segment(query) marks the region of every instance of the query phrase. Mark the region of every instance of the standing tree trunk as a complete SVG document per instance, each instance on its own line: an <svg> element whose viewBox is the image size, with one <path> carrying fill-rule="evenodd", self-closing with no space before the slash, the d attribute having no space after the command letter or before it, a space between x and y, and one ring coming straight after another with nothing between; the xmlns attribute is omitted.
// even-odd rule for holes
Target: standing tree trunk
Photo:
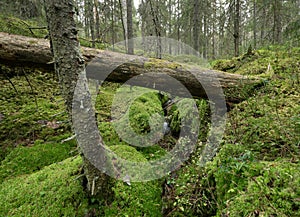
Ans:
<svg viewBox="0 0 300 217"><path fill-rule="evenodd" d="M94 5L93 0L88 0L88 11L89 23L91 35L92 41L92 47L95 48L95 30L94 13Z"/></svg>
<svg viewBox="0 0 300 217"><path fill-rule="evenodd" d="M256 25L257 27L256 22L257 24L256 20L257 12L256 0L253 0L253 48L256 49L257 39L257 30Z"/></svg>
<svg viewBox="0 0 300 217"><path fill-rule="evenodd" d="M274 16L273 29L273 37L274 43L275 43L279 44L281 41L281 0L274 0L273 12Z"/></svg>
<svg viewBox="0 0 300 217"><path fill-rule="evenodd" d="M127 5L126 3L127 9L127 30L128 38L127 36L128 40L128 49L127 53L130 54L134 54L134 47L133 36L133 32L132 15L133 17L132 12L132 0L127 0Z"/></svg>
<svg viewBox="0 0 300 217"><path fill-rule="evenodd" d="M156 58L161 59L162 57L162 50L161 33L161 29L159 20L157 12L157 10L154 10L154 6L152 0L148 0L150 5L151 15L152 13L152 20L155 28L155 32L157 39L156 44ZM155 5L155 9L157 9L157 5Z"/></svg>
<svg viewBox="0 0 300 217"><path fill-rule="evenodd" d="M80 52L76 26L74 18L75 11L73 1L67 0L44 0L49 32L52 43L55 69L58 75L61 88L62 95L65 101L66 108L68 112L70 120L72 120L72 106L76 108L77 104L74 101L75 97L74 93L79 77L83 77L83 87L84 87L80 93L83 97L80 104L85 106L86 117L85 121L96 124L94 111L92 105L87 83L85 72L85 62ZM100 198L104 198L107 200L112 195L110 186L111 180L109 177L100 171L83 155L83 166L85 174L85 187L90 194ZM92 132L91 126L84 126L85 130L92 135L100 132ZM78 139L82 139L91 140L91 138L79 138L83 135L76 135ZM101 145L102 140L101 136L98 140Z"/></svg>
<svg viewBox="0 0 300 217"><path fill-rule="evenodd" d="M266 7L263 7L262 10L262 16L263 18L261 26L260 35L260 44L258 45L262 46L264 45L265 35L265 29L267 25L267 16Z"/></svg>
<svg viewBox="0 0 300 217"><path fill-rule="evenodd" d="M121 21L123 33L123 36L125 49L127 52L127 31L125 27L126 17L124 16L123 9L122 0L119 0L119 8L121 17Z"/></svg>
<svg viewBox="0 0 300 217"><path fill-rule="evenodd" d="M177 0L177 26L176 24L177 30L177 41L179 42L181 41L180 34L180 2L181 1ZM176 43L178 44L177 49L177 55L180 55L181 54L181 50L180 43Z"/></svg>
<svg viewBox="0 0 300 217"><path fill-rule="evenodd" d="M199 10L199 0L194 0L194 6L193 23L193 43L194 41L193 45L195 46L193 46L196 51L199 52L199 24L200 26L199 21L199 15L200 17Z"/></svg>
<svg viewBox="0 0 300 217"><path fill-rule="evenodd" d="M96 28L95 26L96 30L96 39L99 40L100 40L100 23L99 8L99 4L98 0L94 0L95 9L96 23Z"/></svg>
<svg viewBox="0 0 300 217"><path fill-rule="evenodd" d="M115 42L115 22L114 24L115 20L115 14L114 16L115 5L115 0L112 0L111 5L112 3L111 16L111 27L112 41L111 40L113 50L114 50Z"/></svg>
<svg viewBox="0 0 300 217"><path fill-rule="evenodd" d="M234 39L234 44L235 52L235 56L239 56L239 49L240 33L240 27L239 29L240 23L240 0L235 0L235 6L234 23L234 35L233 33Z"/></svg>

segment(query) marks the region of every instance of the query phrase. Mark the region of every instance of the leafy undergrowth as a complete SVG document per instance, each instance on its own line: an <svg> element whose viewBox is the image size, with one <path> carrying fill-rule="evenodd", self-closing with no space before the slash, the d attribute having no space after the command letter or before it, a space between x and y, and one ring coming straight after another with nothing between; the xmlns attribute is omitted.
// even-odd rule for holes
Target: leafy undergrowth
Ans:
<svg viewBox="0 0 300 217"><path fill-rule="evenodd" d="M213 161L202 168L194 164L188 164L176 173L169 177L166 184L168 192L164 207L168 216L280 216L300 216L300 182L299 178L300 172L299 152L300 138L300 93L299 89L300 61L299 48L288 49L280 47L274 47L267 50L258 50L231 60L220 60L213 63L216 69L247 75L256 75L265 79L264 85L254 90L248 99L234 106L228 114L226 132L219 152Z"/></svg>

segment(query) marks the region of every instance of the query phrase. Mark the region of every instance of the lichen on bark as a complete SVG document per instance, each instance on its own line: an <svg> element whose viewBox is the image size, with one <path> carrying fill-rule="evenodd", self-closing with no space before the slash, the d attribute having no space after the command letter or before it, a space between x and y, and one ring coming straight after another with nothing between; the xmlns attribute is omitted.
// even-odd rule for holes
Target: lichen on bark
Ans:
<svg viewBox="0 0 300 217"><path fill-rule="evenodd" d="M79 42L77 38L77 33L76 24L74 19L75 9L73 1L63 0L44 0L49 32L54 60L55 70L58 75L61 88L61 92L65 102L66 108L68 112L70 120L72 120L72 109L74 93L79 75L85 75L85 67L84 60L80 52ZM83 166L86 179L85 186L91 196L102 199L111 193L111 179L99 170L83 155ZM83 93L84 97L84 105L88 107L89 111L87 118L89 122L95 121L95 117L88 88L85 88ZM103 142L100 138L98 142Z"/></svg>

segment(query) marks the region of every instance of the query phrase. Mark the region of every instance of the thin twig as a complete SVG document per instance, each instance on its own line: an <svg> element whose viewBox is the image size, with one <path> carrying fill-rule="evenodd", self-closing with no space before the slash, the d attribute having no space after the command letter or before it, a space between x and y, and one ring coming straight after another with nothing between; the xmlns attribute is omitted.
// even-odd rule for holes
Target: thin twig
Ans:
<svg viewBox="0 0 300 217"><path fill-rule="evenodd" d="M28 83L31 89L32 93L34 96L36 108L38 111L38 105L36 96L33 90L33 88L28 78L24 69L22 69L23 72L26 80Z"/></svg>
<svg viewBox="0 0 300 217"><path fill-rule="evenodd" d="M60 142L63 143L64 143L68 141L72 140L76 138L76 134L72 135L72 136L65 139Z"/></svg>
<svg viewBox="0 0 300 217"><path fill-rule="evenodd" d="M30 29L47 29L47 27L27 27Z"/></svg>
<svg viewBox="0 0 300 217"><path fill-rule="evenodd" d="M16 93L18 94L18 91L13 83L10 79L8 75L5 73L4 74L5 76L9 82L12 86Z"/></svg>

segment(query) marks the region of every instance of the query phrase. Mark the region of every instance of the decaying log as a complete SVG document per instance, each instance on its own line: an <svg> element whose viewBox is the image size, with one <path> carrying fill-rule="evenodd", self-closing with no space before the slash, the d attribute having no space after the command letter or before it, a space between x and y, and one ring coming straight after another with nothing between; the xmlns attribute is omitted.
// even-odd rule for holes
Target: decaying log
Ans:
<svg viewBox="0 0 300 217"><path fill-rule="evenodd" d="M210 98L220 95L220 87L224 90L226 96L229 100L239 101L239 94L233 94L234 97L228 95L229 92L237 91L246 86L254 87L261 84L261 80L236 74L232 74L214 70L197 67L192 67L184 64L131 55L124 54L108 51L81 47L87 66L87 77L99 80L103 80L123 83L127 81L128 84L142 86L156 89L180 96L186 96L187 90L194 97ZM0 63L34 67L41 67L45 69L53 70L53 59L48 40L9 34L0 32Z"/></svg>

